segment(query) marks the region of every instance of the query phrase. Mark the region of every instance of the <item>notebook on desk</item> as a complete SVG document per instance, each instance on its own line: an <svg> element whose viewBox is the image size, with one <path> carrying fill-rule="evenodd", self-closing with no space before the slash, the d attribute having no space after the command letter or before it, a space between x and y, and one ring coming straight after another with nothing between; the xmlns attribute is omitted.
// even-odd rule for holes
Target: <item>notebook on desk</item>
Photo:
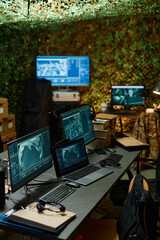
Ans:
<svg viewBox="0 0 160 240"><path fill-rule="evenodd" d="M54 233L59 233L70 221L76 217L76 213L69 211L62 212L57 208L49 204L46 204L43 212L38 212L37 207L38 202L34 202L30 204L24 209L21 209L11 214L10 216L6 217L5 221L9 223L13 223L22 225L24 228L28 226L28 227L42 230L47 231Z"/></svg>
<svg viewBox="0 0 160 240"><path fill-rule="evenodd" d="M128 146L128 148L131 147L147 147L145 148L149 147L149 144L145 143L144 143L133 137L129 136L125 134L124 133L122 137L115 138L117 139L115 140L123 146L127 148Z"/></svg>
<svg viewBox="0 0 160 240"><path fill-rule="evenodd" d="M61 177L63 179L73 181L83 185L88 185L94 182L103 177L112 173L112 170L106 168L102 168L94 165L89 164L88 156L87 155L86 150L83 139L79 139L74 141L60 145L56 146L53 153L53 158L55 166L55 170L57 175L57 177Z"/></svg>

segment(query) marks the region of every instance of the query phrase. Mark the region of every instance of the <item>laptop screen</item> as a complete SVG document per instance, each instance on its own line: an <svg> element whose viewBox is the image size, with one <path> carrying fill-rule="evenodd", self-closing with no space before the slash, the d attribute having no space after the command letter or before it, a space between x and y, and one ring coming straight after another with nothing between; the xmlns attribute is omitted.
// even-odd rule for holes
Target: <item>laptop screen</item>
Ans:
<svg viewBox="0 0 160 240"><path fill-rule="evenodd" d="M54 154L53 158L54 160L56 173L58 177L60 177L64 175L72 172L79 169L84 166L88 165L89 164L83 139L79 139L68 143L65 142L64 144L56 146L54 150Z"/></svg>

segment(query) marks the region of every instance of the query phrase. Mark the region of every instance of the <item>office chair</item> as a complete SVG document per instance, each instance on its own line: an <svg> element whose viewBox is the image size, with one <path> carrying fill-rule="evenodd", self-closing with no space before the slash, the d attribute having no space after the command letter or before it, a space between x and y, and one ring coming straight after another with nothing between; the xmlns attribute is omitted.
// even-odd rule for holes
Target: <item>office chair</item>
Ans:
<svg viewBox="0 0 160 240"><path fill-rule="evenodd" d="M96 240L107 240L105 239L113 240L117 240L122 239L120 235L121 233L121 231L117 228L121 225L123 230L123 225L125 222L126 226L128 222L127 222L125 218L126 216L122 219L122 225L119 222L119 226L118 224L119 218L120 220L119 215L118 219L87 219L77 232L75 237L74 240L91 240L89 239ZM146 228L145 223L146 225L146 220L144 216L146 216L148 213L149 212L145 212L146 215L142 214L142 212L141 211L137 211L135 212L139 212L138 218L142 221L142 225ZM131 202L134 193L136 197L136 195L134 191L132 191L134 181L136 176L134 176L129 184L128 193L131 193L132 190ZM149 187L147 182L144 178L143 181L143 189L147 192L149 191ZM129 235L127 239L134 240L140 238L133 237L129 238ZM160 235L156 232L156 236L158 236ZM158 227L156 227L156 231L158 230ZM144 208L144 212L145 210L147 208ZM148 207L148 211L150 211ZM123 215L124 214L120 215L123 216ZM123 207L122 210L123 212ZM118 229L118 233L117 231Z"/></svg>
<svg viewBox="0 0 160 240"><path fill-rule="evenodd" d="M139 174L138 174L132 178L129 188L128 194L125 201L117 222L117 231L119 235L119 239L121 240L128 239L134 240L135 239L141 239L156 240L159 235L157 223L158 223L158 217L159 211L157 203L156 204L151 196L149 187L148 182L144 176Z"/></svg>
<svg viewBox="0 0 160 240"><path fill-rule="evenodd" d="M143 147L145 148L141 148L141 152L139 162L139 173L141 173L142 167L142 165L145 165L149 167L155 168L155 171L158 167L156 162L160 162L159 158L160 140L160 124L159 115L155 112L143 112L137 116L137 117L133 131L132 136L133 137L144 143L145 143L149 144ZM131 179L133 177L131 173L127 176L130 177L126 180L120 180L111 191L110 194L110 199L113 204L114 205L119 206L123 206L124 201L126 196L128 187ZM159 184L156 179L151 180L147 179L152 187L151 186L152 196L155 192L156 191L160 191L155 189L160 189ZM159 198L159 203L160 201L160 196Z"/></svg>

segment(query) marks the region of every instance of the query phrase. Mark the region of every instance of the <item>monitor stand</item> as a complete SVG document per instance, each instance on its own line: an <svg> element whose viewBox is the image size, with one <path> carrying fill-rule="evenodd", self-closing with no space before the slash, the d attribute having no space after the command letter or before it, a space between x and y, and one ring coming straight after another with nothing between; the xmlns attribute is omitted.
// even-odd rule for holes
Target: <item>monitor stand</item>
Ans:
<svg viewBox="0 0 160 240"><path fill-rule="evenodd" d="M71 92L73 90L68 87L70 86L67 86L63 88L60 87L59 86L57 91L62 92Z"/></svg>
<svg viewBox="0 0 160 240"><path fill-rule="evenodd" d="M108 113L112 114L116 114L120 116L120 115L124 116L122 115L136 115L137 111L135 110L131 110L130 107L126 106L125 105L123 109L115 109L114 110L113 105L108 112Z"/></svg>

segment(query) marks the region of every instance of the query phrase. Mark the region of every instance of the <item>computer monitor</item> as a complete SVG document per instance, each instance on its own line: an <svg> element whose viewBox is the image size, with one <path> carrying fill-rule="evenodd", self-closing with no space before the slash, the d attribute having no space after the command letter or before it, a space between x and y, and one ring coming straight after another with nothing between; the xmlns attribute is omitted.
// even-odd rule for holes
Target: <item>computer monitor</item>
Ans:
<svg viewBox="0 0 160 240"><path fill-rule="evenodd" d="M29 182L52 166L52 158L50 140L49 128L45 126L45 128L39 130L35 132L33 132L27 135L8 143L8 149L10 169L11 187L12 192L14 192L23 186L24 186Z"/></svg>
<svg viewBox="0 0 160 240"><path fill-rule="evenodd" d="M112 106L116 105L127 106L145 106L145 87L143 86L111 86L111 104Z"/></svg>
<svg viewBox="0 0 160 240"><path fill-rule="evenodd" d="M75 140L83 137L85 145L89 143L95 139L95 136L93 124L91 117L91 112L90 105L85 105L80 107L61 114L61 118L65 136L65 138L71 140L69 141Z"/></svg>
<svg viewBox="0 0 160 240"><path fill-rule="evenodd" d="M87 56L37 56L36 59L36 76L39 80L40 79L44 78L51 81L51 85L60 87L63 86L88 86L89 84L89 70L90 64L89 57Z"/></svg>

